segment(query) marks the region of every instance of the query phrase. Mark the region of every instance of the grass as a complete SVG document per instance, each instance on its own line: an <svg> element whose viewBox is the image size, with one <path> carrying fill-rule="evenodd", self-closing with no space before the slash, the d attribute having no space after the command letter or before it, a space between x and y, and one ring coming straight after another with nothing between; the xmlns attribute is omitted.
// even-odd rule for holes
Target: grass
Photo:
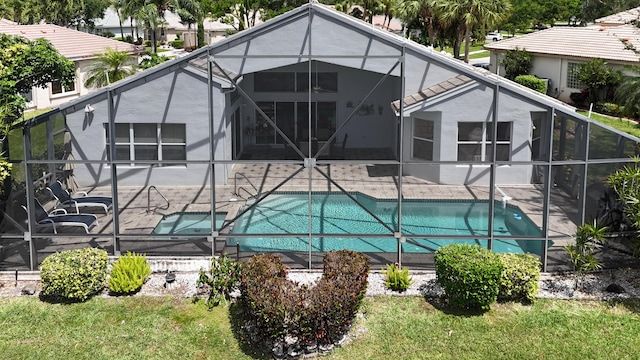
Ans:
<svg viewBox="0 0 640 360"><path fill-rule="evenodd" d="M640 126L638 123L624 119L595 113L591 113L591 118L599 122L612 127L640 138ZM577 112L585 116L588 116L588 111L580 110Z"/></svg>
<svg viewBox="0 0 640 360"><path fill-rule="evenodd" d="M366 298L363 304L364 317L354 326L367 329L350 345L335 350L327 359L543 359L569 359L576 358L629 359L636 358L640 342L640 301L636 300L624 303L586 302L541 299L531 306L510 303L494 305L491 311L483 314L455 313L446 308L436 307L419 297L385 297ZM3 358L22 359L28 358L67 359L251 359L233 334L228 308L218 307L209 312L203 302L170 298L125 297L121 298L94 298L86 303L65 305L45 303L33 298L0 298L0 347Z"/></svg>

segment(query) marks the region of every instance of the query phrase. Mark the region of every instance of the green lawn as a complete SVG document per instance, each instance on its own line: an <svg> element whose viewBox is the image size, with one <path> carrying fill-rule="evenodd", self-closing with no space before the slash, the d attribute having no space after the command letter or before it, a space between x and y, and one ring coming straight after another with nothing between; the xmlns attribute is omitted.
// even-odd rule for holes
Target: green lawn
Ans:
<svg viewBox="0 0 640 360"><path fill-rule="evenodd" d="M635 359L640 347L640 301L635 300L622 304L591 302L539 300L532 307L515 304L497 304L486 314L457 314L445 308L435 307L420 297L381 297L364 299L363 308L364 317L354 326L367 329L354 342L333 352L328 359ZM0 347L3 359L25 359L252 359L233 334L228 308L220 307L208 312L202 302L171 298L123 297L119 298L94 298L86 303L66 305L45 303L35 298L0 298Z"/></svg>
<svg viewBox="0 0 640 360"><path fill-rule="evenodd" d="M595 113L591 113L591 118L599 122L607 125L640 138L640 127L638 123L624 119L599 114ZM580 110L577 112L585 116L588 116L588 111Z"/></svg>

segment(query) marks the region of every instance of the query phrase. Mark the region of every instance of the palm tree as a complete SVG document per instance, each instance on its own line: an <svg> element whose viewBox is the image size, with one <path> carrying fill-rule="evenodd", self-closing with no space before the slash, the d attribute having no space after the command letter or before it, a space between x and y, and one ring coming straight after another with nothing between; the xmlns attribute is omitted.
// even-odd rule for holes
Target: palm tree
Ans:
<svg viewBox="0 0 640 360"><path fill-rule="evenodd" d="M87 88L94 87L99 88L120 80L134 74L137 69L137 59L129 54L125 51L122 52L108 48L105 53L97 54L97 58L89 65L86 79L84 84Z"/></svg>
<svg viewBox="0 0 640 360"><path fill-rule="evenodd" d="M462 20L465 42L465 54L464 61L469 63L469 52L472 32L475 27L486 27L491 28L507 17L511 10L511 4L509 0L442 0L440 7L443 11L443 18L449 21Z"/></svg>
<svg viewBox="0 0 640 360"><path fill-rule="evenodd" d="M177 4L176 12L183 24L187 24L188 28L188 34L190 34L191 26L195 23L197 23L198 33L196 46L200 47L204 45L204 12L202 8L200 0L176 0L176 6ZM194 46L190 42L188 46ZM185 47L187 44L185 41Z"/></svg>
<svg viewBox="0 0 640 360"><path fill-rule="evenodd" d="M142 26L143 29L148 31L151 35L151 48L153 53L157 53L157 42L156 37L157 29L163 26L166 22L160 15L159 9L156 5L152 4L148 4L141 8L134 14L138 24Z"/></svg>
<svg viewBox="0 0 640 360"><path fill-rule="evenodd" d="M386 22L386 27L388 31L391 21L395 15L399 4L401 0L382 0L382 5L384 8L383 12L385 16L382 26L384 28Z"/></svg>
<svg viewBox="0 0 640 360"><path fill-rule="evenodd" d="M616 90L615 95L615 100L620 104L624 106L623 115L637 118L640 113L640 66L629 66L624 69L629 72L633 72L635 74L629 75L623 74L621 81Z"/></svg>
<svg viewBox="0 0 640 360"><path fill-rule="evenodd" d="M397 16L402 19L405 24L409 24L413 23L417 20L426 31L429 38L429 45L433 46L435 41L435 31L434 26L437 7L437 0L401 0L397 7Z"/></svg>

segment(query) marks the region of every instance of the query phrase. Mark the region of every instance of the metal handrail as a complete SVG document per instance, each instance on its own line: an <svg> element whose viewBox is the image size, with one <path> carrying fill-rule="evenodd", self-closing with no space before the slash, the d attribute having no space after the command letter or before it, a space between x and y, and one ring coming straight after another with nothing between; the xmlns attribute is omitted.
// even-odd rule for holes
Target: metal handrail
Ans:
<svg viewBox="0 0 640 360"><path fill-rule="evenodd" d="M147 207L147 213L151 212L150 205L150 195L151 189L154 189L166 202L166 207L162 208L163 209L167 209L170 207L170 203L169 201L164 194L162 194L158 188L154 185L152 185L148 187L147 198L148 196Z"/></svg>
<svg viewBox="0 0 640 360"><path fill-rule="evenodd" d="M255 191L256 192L255 197L259 194L259 190L252 184L250 180L244 173L236 172L234 175L234 191L233 195L240 196L239 192L238 194L237 181L238 177L240 177L244 178ZM247 192L250 196L254 196L253 194L252 194L247 190L241 187L241 189Z"/></svg>

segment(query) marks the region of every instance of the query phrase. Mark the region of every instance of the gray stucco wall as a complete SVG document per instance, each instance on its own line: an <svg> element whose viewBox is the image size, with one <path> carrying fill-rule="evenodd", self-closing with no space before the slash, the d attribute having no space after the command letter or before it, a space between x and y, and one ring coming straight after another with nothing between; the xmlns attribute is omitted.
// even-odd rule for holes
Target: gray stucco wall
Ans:
<svg viewBox="0 0 640 360"><path fill-rule="evenodd" d="M435 121L434 161L457 161L458 122L492 122L493 113L493 88L479 84L473 86L425 103L417 109L407 109L403 127L405 136L404 149L405 159L411 159L411 143L413 118L417 117ZM513 122L511 137L511 161L531 161L531 112L547 111L544 107L502 90L498 98L498 121ZM405 168L405 174L417 176L443 184L489 184L490 166L483 164L427 165L407 164ZM506 165L497 167L496 184L529 184L531 181L532 165Z"/></svg>
<svg viewBox="0 0 640 360"><path fill-rule="evenodd" d="M115 123L169 123L186 124L187 160L206 160L210 159L209 124L206 79L181 70L177 70L113 95ZM89 114L81 110L67 115L67 123L73 139L74 157L79 160L99 160L106 161L106 143L104 126L108 121L107 99L90 105L96 110ZM118 165L118 184L123 185L202 185L208 183L209 170L207 164L188 164L184 166L175 166L165 167ZM216 132L214 150L216 159L229 159L231 152L231 140L225 136L229 131L229 125L225 120L225 97L220 88L214 85L214 127ZM84 164L76 167L74 172L83 186L102 185L109 185L111 181L111 169L105 164ZM223 184L226 180L229 171L226 166L216 166L216 181Z"/></svg>

